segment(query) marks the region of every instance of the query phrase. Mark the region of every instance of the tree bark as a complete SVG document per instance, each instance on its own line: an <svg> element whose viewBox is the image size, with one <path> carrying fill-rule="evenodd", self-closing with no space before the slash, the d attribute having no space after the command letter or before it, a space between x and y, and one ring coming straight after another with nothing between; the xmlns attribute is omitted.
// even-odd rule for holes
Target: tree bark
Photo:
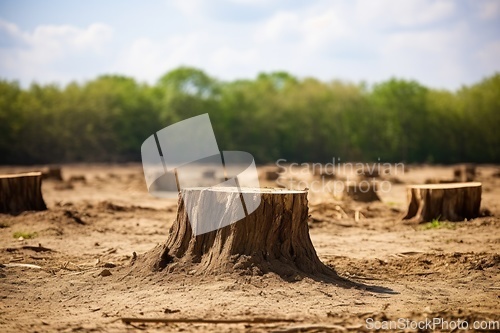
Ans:
<svg viewBox="0 0 500 333"><path fill-rule="evenodd" d="M478 182L473 182L469 183L430 184L424 185L414 185L407 187L409 204L407 214L403 219L411 220L419 222L428 222L434 219L453 221L462 221L465 219L471 219L479 216L479 212L481 200L481 195L482 185Z"/></svg>
<svg viewBox="0 0 500 333"><path fill-rule="evenodd" d="M180 196L176 220L171 228L168 240L145 255L146 266L154 270L165 270L171 272L179 270L199 274L217 274L237 271L241 274L264 274L272 271L284 278L292 278L298 275L312 275L333 278L337 277L335 271L322 263L319 259L309 236L307 192L275 189L266 189L242 190L241 195L249 195L258 191L261 196L260 204L256 210L239 221L214 231L194 236L188 216L185 200L192 200L200 204L202 196L199 189L183 189ZM193 206L191 202L188 206Z"/></svg>
<svg viewBox="0 0 500 333"><path fill-rule="evenodd" d="M0 175L0 213L18 214L24 211L38 211L47 209L42 194L41 190L42 174L39 172L31 172L31 173L4 175Z"/></svg>

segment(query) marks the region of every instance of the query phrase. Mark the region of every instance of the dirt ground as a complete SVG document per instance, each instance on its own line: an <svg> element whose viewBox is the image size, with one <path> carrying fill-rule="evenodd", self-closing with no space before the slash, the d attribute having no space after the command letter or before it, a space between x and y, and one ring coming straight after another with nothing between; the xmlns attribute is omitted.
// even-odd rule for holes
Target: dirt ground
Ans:
<svg viewBox="0 0 500 333"><path fill-rule="evenodd" d="M500 169L496 166L479 166L477 180L483 183L482 211L487 215L470 221L417 224L402 223L406 202L406 184L421 183L430 178L448 179L453 177L453 166L412 166L392 180L391 189L379 194L383 202L365 203L342 200L328 192L311 191L309 195L310 235L320 259L334 268L340 276L359 283L361 287L349 288L308 278L289 282L272 273L260 276L231 274L216 276L195 276L188 274L159 272L140 277L127 274L133 253L141 254L165 241L176 212L177 200L152 197L146 190L141 165L69 165L63 167L64 182L49 180L43 182L43 195L49 210L41 212L26 212L16 216L0 215L0 332L120 332L141 331L228 332L237 331L260 332L348 332L367 331L377 323L396 321L400 318L416 321L440 317L447 321L467 320L470 329L474 322L498 324L500 317L500 179L494 175ZM249 319L247 323L153 323L126 325L120 317L159 318ZM256 318L281 319L285 321L269 323L251 322ZM2 173L34 169L1 167ZM274 182L262 180L262 185L273 186ZM37 266L23 267L18 264L31 264ZM85 176L83 181L73 176Z"/></svg>

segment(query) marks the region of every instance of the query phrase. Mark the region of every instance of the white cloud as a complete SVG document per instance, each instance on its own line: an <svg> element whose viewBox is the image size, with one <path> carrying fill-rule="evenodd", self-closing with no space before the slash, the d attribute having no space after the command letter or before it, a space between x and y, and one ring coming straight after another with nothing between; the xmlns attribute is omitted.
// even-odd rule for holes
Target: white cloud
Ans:
<svg viewBox="0 0 500 333"><path fill-rule="evenodd" d="M255 49L251 49L241 50L233 48L229 46L224 46L212 52L210 62L215 66L222 70L226 70L228 67L232 67L254 65L258 62L259 58L258 53Z"/></svg>
<svg viewBox="0 0 500 333"><path fill-rule="evenodd" d="M0 70L4 73L8 73L17 78L27 76L33 79L54 80L71 78L71 73L66 74L53 69L59 62L72 56L85 55L89 53L100 54L107 42L111 39L113 32L109 26L95 22L84 29L68 25L40 25L31 32L20 30L16 24L0 20L0 34L4 35L12 42L11 46L4 46L0 48Z"/></svg>
<svg viewBox="0 0 500 333"><path fill-rule="evenodd" d="M134 76L143 80L154 82L160 75L166 71L182 64L199 65L199 57L200 55L198 46L203 38L196 32L191 34L174 36L163 41L159 41L147 38L141 38L136 40L128 47L121 51L113 68L114 71Z"/></svg>
<svg viewBox="0 0 500 333"><path fill-rule="evenodd" d="M170 0L168 12L152 12L142 18L138 14L133 28L121 26L123 20L113 20L113 14L109 14L108 20L119 33L116 39L109 25L95 23L84 27L69 25L41 25L30 31L24 31L12 22L0 21L0 75L28 82L36 78L44 82L56 80L66 82L72 79L91 78L99 74L112 72L125 74L153 83L165 72L181 65L196 66L215 76L224 79L251 77L262 71L284 70L299 76L313 76L325 80L337 78L360 81L376 82L394 76L412 78L431 86L457 87L465 83L472 83L498 69L499 47L493 32L494 18L500 16L500 1L475 1L469 4L447 0L359 0L353 1L331 0L316 0L300 4L281 1L219 0L208 4L201 0Z"/></svg>
<svg viewBox="0 0 500 333"><path fill-rule="evenodd" d="M460 82L464 76L467 68L465 69L463 55L466 48L466 42L470 35L467 26L463 25L457 25L456 27L444 30L432 30L401 32L390 35L381 46L382 63L387 74L412 78L417 78L425 75L427 81L432 81L435 85L446 86L453 82Z"/></svg>
<svg viewBox="0 0 500 333"><path fill-rule="evenodd" d="M453 18L456 13L456 3L446 0L409 0L405 1L389 0L359 0L355 2L325 1L316 2L305 10L276 13L257 29L253 39L261 46L262 59L266 59L266 67L283 68L299 75L312 75L325 79L340 78L344 79L378 81L393 76L417 79L426 84L449 87L463 82L467 72L463 57L467 50L464 45L470 41L471 36L465 23L456 22L446 28L437 28L434 24Z"/></svg>
<svg viewBox="0 0 500 333"><path fill-rule="evenodd" d="M297 14L290 12L279 12L262 24L262 26L257 28L254 34L254 40L258 42L275 41L282 39L286 39L297 36L300 32L300 28L299 27L301 23L299 18Z"/></svg>
<svg viewBox="0 0 500 333"><path fill-rule="evenodd" d="M241 69L252 67L252 69L259 67L259 54L257 50L250 48L240 48L225 44L223 38L215 40L204 33L190 33L186 34L180 34L164 40L157 40L146 38L139 38L121 52L112 70L116 72L123 73L153 83L165 72L181 65L195 66L201 68L214 75L224 78L232 78L230 74L249 74Z"/></svg>
<svg viewBox="0 0 500 333"><path fill-rule="evenodd" d="M6 33L10 35L16 36L21 34L18 27L13 23L6 21L0 19L0 31L4 31Z"/></svg>
<svg viewBox="0 0 500 333"><path fill-rule="evenodd" d="M500 2L497 0L487 0L477 1L477 0L472 3L477 9L477 14L480 19L487 20L498 19L500 16Z"/></svg>
<svg viewBox="0 0 500 333"><path fill-rule="evenodd" d="M204 15L205 3L201 0L172 0L170 3L186 17L192 19L201 19Z"/></svg>
<svg viewBox="0 0 500 333"><path fill-rule="evenodd" d="M341 17L342 12L334 8L313 7L309 10L300 13L292 12L278 12L261 25L255 29L254 40L258 43L291 43L302 49L306 48L312 51L325 46L329 45L339 38L347 37L352 31L352 29L346 20Z"/></svg>
<svg viewBox="0 0 500 333"><path fill-rule="evenodd" d="M348 36L353 30L345 20L344 21L335 9L331 9L324 12L313 15L305 19L302 29L308 47L316 47L333 43L336 39Z"/></svg>
<svg viewBox="0 0 500 333"><path fill-rule="evenodd" d="M24 54L28 56L33 55L39 56L46 61L73 51L89 50L94 51L100 51L107 41L111 39L113 32L111 28L105 24L97 23L91 24L85 29L83 29L68 25L43 25L36 27L32 33L21 31L15 24L4 21L0 21L0 33L5 33L15 40L23 43L28 47Z"/></svg>
<svg viewBox="0 0 500 333"><path fill-rule="evenodd" d="M237 4L253 6L262 7L260 6L265 6L269 5L273 3L273 1L269 0L227 0L228 2Z"/></svg>
<svg viewBox="0 0 500 333"><path fill-rule="evenodd" d="M477 60L477 67L481 67L486 73L496 72L500 72L500 39L489 43L480 50L475 54L475 60Z"/></svg>
<svg viewBox="0 0 500 333"><path fill-rule="evenodd" d="M398 0L379 0L375 1L369 0L358 0L356 3L356 14L359 24L382 27L410 27L432 23L450 17L455 11L455 3L450 0L406 0L402 1Z"/></svg>

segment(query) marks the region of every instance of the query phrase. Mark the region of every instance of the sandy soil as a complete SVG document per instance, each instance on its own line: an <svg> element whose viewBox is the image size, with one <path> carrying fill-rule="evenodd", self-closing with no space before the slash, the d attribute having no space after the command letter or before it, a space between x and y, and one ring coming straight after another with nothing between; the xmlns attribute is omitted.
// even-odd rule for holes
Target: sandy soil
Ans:
<svg viewBox="0 0 500 333"><path fill-rule="evenodd" d="M48 331L115 332L142 330L154 331L217 332L241 331L256 332L324 332L367 331L367 320L387 321L402 318L420 320L437 317L449 320L488 321L500 321L500 217L500 179L492 175L499 169L494 166L478 166L478 180L483 183L482 210L488 209L491 215L464 222L414 225L400 222L406 203L405 183L421 183L429 178L450 179L453 173L453 167L413 166L392 184L390 191L380 194L383 202L369 203L340 201L329 193L310 192L310 234L321 261L335 268L340 275L363 285L357 288L348 288L307 278L288 283L272 273L261 276L243 276L235 274L216 276L196 276L161 272L139 277L127 274L133 253L144 253L165 240L175 216L177 204L176 199L160 199L150 196L146 190L140 165L127 165L70 165L63 168L64 182L44 181L43 194L49 210L41 212L26 212L16 216L0 215L0 332L44 332ZM247 319L249 323L233 324L180 323L160 324L154 323L127 325L120 321L120 317L165 318ZM252 318L288 319L296 322L252 323ZM86 181L69 181L70 177L84 175ZM22 170L3 166L2 173ZM32 264L36 267L18 267L17 264ZM356 210L360 212L360 219L354 220ZM264 185L273 186L273 182L261 181ZM106 269L112 274L103 276Z"/></svg>

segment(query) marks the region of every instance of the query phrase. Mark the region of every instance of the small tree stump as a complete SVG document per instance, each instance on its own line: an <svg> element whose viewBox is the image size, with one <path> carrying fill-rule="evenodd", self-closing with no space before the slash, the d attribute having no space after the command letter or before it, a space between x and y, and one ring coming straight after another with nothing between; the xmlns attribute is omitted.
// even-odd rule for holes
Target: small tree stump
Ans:
<svg viewBox="0 0 500 333"><path fill-rule="evenodd" d="M241 189L241 194L236 191L237 195L250 195L260 193L260 204L253 213L247 215L241 220L214 231L194 236L187 212L188 207L197 207L196 203L200 197L200 192L208 189L188 189L181 190L176 220L171 228L167 242L148 252L142 259L145 265L140 266L155 271L165 270L171 272L179 270L193 274L217 274L237 271L241 274L264 274L272 271L284 278L291 278L302 274L334 278L338 278L334 270L323 264L319 259L309 236L307 192L276 189ZM182 197L196 201L186 205ZM229 208L224 214L232 214ZM206 215L213 212L201 212ZM228 195L232 196L233 192L229 191Z"/></svg>
<svg viewBox="0 0 500 333"><path fill-rule="evenodd" d="M370 169L369 166L367 169L361 172L361 176L368 179L371 178L379 178L380 176L379 170L378 170L374 168Z"/></svg>
<svg viewBox="0 0 500 333"><path fill-rule="evenodd" d="M275 181L276 180L280 177L280 173L277 171L273 170L269 170L265 172L265 180L271 181Z"/></svg>
<svg viewBox="0 0 500 333"><path fill-rule="evenodd" d="M366 181L362 181L362 182L354 184L345 184L344 189L343 195L352 199L355 201L364 202L369 202L380 201L380 199L376 192L376 184Z"/></svg>
<svg viewBox="0 0 500 333"><path fill-rule="evenodd" d="M454 181L457 182L473 182L476 177L476 169L475 165L469 164L465 164L467 165L462 165L454 169Z"/></svg>
<svg viewBox="0 0 500 333"><path fill-rule="evenodd" d="M335 173L332 171L333 172L323 171L319 171L321 172L317 172L314 174L320 177L320 178L327 179L335 179L337 178Z"/></svg>
<svg viewBox="0 0 500 333"><path fill-rule="evenodd" d="M61 181L63 180L61 168L57 166L52 166L44 168L41 172L42 172L42 179L49 179L57 181Z"/></svg>
<svg viewBox="0 0 500 333"><path fill-rule="evenodd" d="M469 183L430 184L424 185L412 185L407 188L409 205L407 215L402 219L409 219L420 222L427 222L435 219L453 221L462 221L465 219L471 219L479 216L479 212L481 200L482 183L476 182Z"/></svg>
<svg viewBox="0 0 500 333"><path fill-rule="evenodd" d="M24 211L38 211L47 209L42 194L41 190L42 174L39 172L32 172L30 173L6 175L0 175L0 213L18 214Z"/></svg>
<svg viewBox="0 0 500 333"><path fill-rule="evenodd" d="M203 178L211 179L215 179L216 177L216 171L214 170L207 170L203 172L202 175Z"/></svg>

